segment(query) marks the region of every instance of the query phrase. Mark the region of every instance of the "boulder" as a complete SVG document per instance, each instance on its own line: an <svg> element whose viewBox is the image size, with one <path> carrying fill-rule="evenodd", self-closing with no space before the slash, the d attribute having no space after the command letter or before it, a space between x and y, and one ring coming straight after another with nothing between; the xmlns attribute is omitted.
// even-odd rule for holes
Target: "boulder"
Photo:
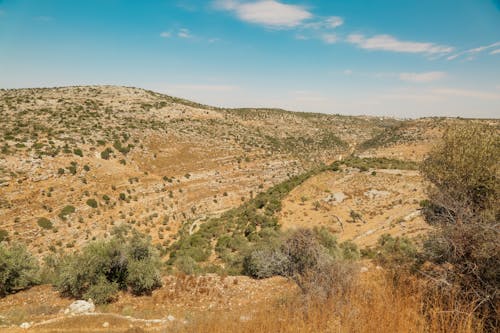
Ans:
<svg viewBox="0 0 500 333"><path fill-rule="evenodd" d="M80 314L91 313L95 311L95 306L92 300L86 301L82 300L78 300L74 302L65 310L66 315L67 314L71 314L75 315L76 314Z"/></svg>

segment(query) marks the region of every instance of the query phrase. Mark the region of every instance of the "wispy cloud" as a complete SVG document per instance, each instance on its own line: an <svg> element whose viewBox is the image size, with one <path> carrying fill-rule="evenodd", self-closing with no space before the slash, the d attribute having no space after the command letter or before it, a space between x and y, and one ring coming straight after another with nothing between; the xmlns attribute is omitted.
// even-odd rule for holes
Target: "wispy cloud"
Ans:
<svg viewBox="0 0 500 333"><path fill-rule="evenodd" d="M264 0L249 2L243 2L236 0L216 0L215 3L216 8L233 12L237 17L243 21L251 23L265 26L269 28L280 29L287 29L299 26L306 20L312 18L313 14L311 13L302 6L286 4L273 0Z"/></svg>
<svg viewBox="0 0 500 333"><path fill-rule="evenodd" d="M326 33L321 35L321 40L327 44L332 44L336 43L338 39L336 34L328 33Z"/></svg>
<svg viewBox="0 0 500 333"><path fill-rule="evenodd" d="M183 28L178 31L177 36L181 38L191 38L193 37L190 32L189 29Z"/></svg>
<svg viewBox="0 0 500 333"><path fill-rule="evenodd" d="M378 50L407 53L422 53L430 55L433 54L438 54L449 53L453 51L453 47L426 42L402 41L390 35L376 35L372 37L366 37L361 34L350 34L347 38L347 42L355 45L363 49L372 50Z"/></svg>
<svg viewBox="0 0 500 333"><path fill-rule="evenodd" d="M500 54L500 49L497 49L492 51L491 50L490 55Z"/></svg>
<svg viewBox="0 0 500 333"><path fill-rule="evenodd" d="M160 37L165 38L170 38L172 36L171 32L165 31L160 33Z"/></svg>
<svg viewBox="0 0 500 333"><path fill-rule="evenodd" d="M308 29L313 29L317 30L322 29L334 29L342 25L343 25L344 21L343 18L336 16L330 16L332 17L328 17L325 19L314 22L306 23L301 27Z"/></svg>
<svg viewBox="0 0 500 333"><path fill-rule="evenodd" d="M433 71L435 72L412 73L400 73L399 75L399 79L403 81L415 83L426 83L439 80L444 78L445 76L446 78L446 73L437 71Z"/></svg>
<svg viewBox="0 0 500 333"><path fill-rule="evenodd" d="M460 52L459 52L448 57L447 56L447 60L453 60L462 56L466 56L468 60L472 60L478 54L484 51L489 49L498 47L500 46L500 42L495 42L495 43L470 49ZM496 54L494 53L489 53L492 54Z"/></svg>

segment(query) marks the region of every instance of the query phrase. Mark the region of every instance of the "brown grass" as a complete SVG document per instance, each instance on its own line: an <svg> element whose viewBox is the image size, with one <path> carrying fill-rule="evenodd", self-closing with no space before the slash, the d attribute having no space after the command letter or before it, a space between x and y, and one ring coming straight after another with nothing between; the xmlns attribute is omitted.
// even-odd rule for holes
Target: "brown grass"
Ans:
<svg viewBox="0 0 500 333"><path fill-rule="evenodd" d="M345 297L340 298L332 297L328 301L319 303L304 303L301 297L284 299L277 303L264 304L252 312L237 312L199 317L192 320L188 325L176 328L175 332L250 332L357 332L361 333L382 332L446 332L467 333L484 331L481 322L471 315L472 306L460 304L455 297L445 297L437 295L430 297L424 286L416 280L409 280L397 287L393 285L391 279L381 274L370 274L364 276L362 281L351 289ZM429 307L424 311L424 297L428 300Z"/></svg>

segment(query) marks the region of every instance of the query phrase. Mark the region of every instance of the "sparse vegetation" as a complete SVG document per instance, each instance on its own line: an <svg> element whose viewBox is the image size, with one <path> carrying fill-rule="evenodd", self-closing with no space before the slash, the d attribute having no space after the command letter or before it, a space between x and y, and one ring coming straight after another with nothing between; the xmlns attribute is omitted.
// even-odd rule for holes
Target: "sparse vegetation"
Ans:
<svg viewBox="0 0 500 333"><path fill-rule="evenodd" d="M52 229L53 227L53 223L48 219L44 217L42 217L37 220L37 222L38 226L44 229Z"/></svg>
<svg viewBox="0 0 500 333"><path fill-rule="evenodd" d="M152 246L149 239L135 232L129 238L122 234L118 234L108 241L97 241L89 244L79 253L65 257L58 268L57 288L62 294L78 298L91 298L97 303L108 303L116 298L118 290L129 290L137 295L148 294L153 290L161 286L160 271L160 263L157 252Z"/></svg>

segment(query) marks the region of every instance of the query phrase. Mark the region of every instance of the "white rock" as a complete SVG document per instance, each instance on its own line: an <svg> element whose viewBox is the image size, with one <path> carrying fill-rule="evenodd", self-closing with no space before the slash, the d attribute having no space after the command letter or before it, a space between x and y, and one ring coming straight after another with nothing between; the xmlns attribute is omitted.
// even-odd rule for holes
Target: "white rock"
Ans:
<svg viewBox="0 0 500 333"><path fill-rule="evenodd" d="M109 327L109 323L108 322L104 322L102 325L103 328L108 328Z"/></svg>
<svg viewBox="0 0 500 333"><path fill-rule="evenodd" d="M363 273L368 272L369 269L366 267L361 267L360 272Z"/></svg>
<svg viewBox="0 0 500 333"><path fill-rule="evenodd" d="M171 315L168 315L167 318L168 321L174 321L175 319L175 317Z"/></svg>
<svg viewBox="0 0 500 333"><path fill-rule="evenodd" d="M68 314L79 314L90 313L95 311L95 307L92 301L92 300L87 301L81 300L77 300L70 305L65 313Z"/></svg>
<svg viewBox="0 0 500 333"><path fill-rule="evenodd" d="M19 327L23 329L29 329L31 326L31 324L27 322L23 322Z"/></svg>

